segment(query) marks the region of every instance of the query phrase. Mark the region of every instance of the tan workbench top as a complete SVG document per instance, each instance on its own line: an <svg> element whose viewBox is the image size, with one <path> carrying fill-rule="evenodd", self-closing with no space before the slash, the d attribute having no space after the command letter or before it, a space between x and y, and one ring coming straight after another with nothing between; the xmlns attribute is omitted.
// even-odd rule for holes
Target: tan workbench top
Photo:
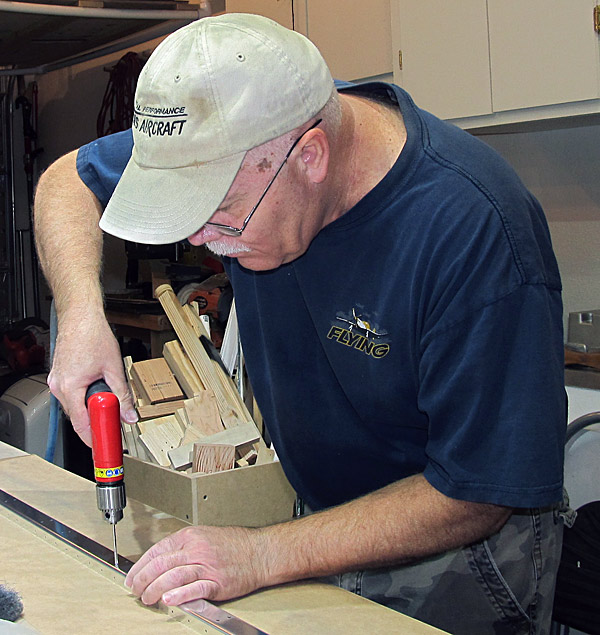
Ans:
<svg viewBox="0 0 600 635"><path fill-rule="evenodd" d="M133 635L140 633L185 633L199 630L185 624L178 611L170 615L156 608L145 607L135 600L122 585L123 577L75 552L71 547L45 536L26 521L0 506L0 580L22 594L26 622L43 634L124 632ZM259 591L244 598L219 604L221 608L271 635L398 633L409 635L432 635L441 631L333 586L318 583L304 582ZM112 550L112 532L97 510L93 483L61 469L36 456L25 455L0 442L0 488ZM186 524L129 498L123 521L118 524L119 554L134 561L156 541Z"/></svg>

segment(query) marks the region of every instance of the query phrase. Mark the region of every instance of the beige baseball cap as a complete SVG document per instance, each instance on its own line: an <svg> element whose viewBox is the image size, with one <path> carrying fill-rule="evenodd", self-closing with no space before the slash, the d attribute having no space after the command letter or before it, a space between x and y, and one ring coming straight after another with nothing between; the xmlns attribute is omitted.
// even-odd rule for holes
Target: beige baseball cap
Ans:
<svg viewBox="0 0 600 635"><path fill-rule="evenodd" d="M248 150L290 131L311 119L326 104L334 89L333 79L319 51L307 38L264 17L248 14L226 14L200 19L171 34L154 51L140 74L136 91L133 125L133 153L100 221L101 230L129 241L151 244L165 244L182 240L194 233L210 218L226 195Z"/></svg>

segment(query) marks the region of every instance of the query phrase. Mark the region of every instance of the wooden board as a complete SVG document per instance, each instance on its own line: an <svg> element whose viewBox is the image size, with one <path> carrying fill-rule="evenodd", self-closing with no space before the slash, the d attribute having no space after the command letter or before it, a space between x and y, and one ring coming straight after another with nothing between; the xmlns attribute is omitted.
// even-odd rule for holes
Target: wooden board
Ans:
<svg viewBox="0 0 600 635"><path fill-rule="evenodd" d="M220 418L218 408L214 394L210 391L204 390L193 398L185 401L184 406L189 424L200 436L207 436L222 431L224 428Z"/></svg>
<svg viewBox="0 0 600 635"><path fill-rule="evenodd" d="M174 414L176 410L184 407L184 400L178 400L152 405L138 405L136 408L138 414L141 420L149 419L153 419L164 416Z"/></svg>
<svg viewBox="0 0 600 635"><path fill-rule="evenodd" d="M192 473L210 474L235 468L235 459L236 451L235 446L226 444L210 444L199 442L194 443L194 450L192 466Z"/></svg>
<svg viewBox="0 0 600 635"><path fill-rule="evenodd" d="M184 395L175 377L165 359L161 357L133 363L131 369L131 373L136 384L141 391L148 402L153 405L155 404L183 399Z"/></svg>
<svg viewBox="0 0 600 635"><path fill-rule="evenodd" d="M166 466L171 466L167 452L179 446L184 434L184 430L177 419L173 414L156 420L151 420L153 425L147 425L151 422L145 422L145 424L139 423L145 427L144 431L139 437L153 458L159 465Z"/></svg>
<svg viewBox="0 0 600 635"><path fill-rule="evenodd" d="M173 373L184 391L187 398L191 398L203 391L205 388L193 366L177 340L166 342L163 348L163 355Z"/></svg>

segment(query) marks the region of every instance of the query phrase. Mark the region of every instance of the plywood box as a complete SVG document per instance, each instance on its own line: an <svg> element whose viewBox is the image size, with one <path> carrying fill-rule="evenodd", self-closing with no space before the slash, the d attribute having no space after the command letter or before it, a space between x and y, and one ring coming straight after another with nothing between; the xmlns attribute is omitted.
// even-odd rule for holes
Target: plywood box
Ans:
<svg viewBox="0 0 600 635"><path fill-rule="evenodd" d="M263 526L291 519L294 507L295 493L285 476L279 461L237 468L211 474L188 474L145 462L140 459L124 455L125 482L127 496L192 524L203 524L215 526L237 525L251 527Z"/></svg>

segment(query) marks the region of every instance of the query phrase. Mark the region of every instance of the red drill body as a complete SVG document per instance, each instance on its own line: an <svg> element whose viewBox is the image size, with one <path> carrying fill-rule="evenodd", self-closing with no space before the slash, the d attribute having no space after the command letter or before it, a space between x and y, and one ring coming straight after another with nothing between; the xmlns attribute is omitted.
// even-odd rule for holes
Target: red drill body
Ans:
<svg viewBox="0 0 600 635"><path fill-rule="evenodd" d="M113 537L115 564L118 568L118 555L116 541L116 523L123 518L123 510L126 505L123 464L123 453L121 433L119 400L103 381L97 381L89 387L85 397L89 415L92 439L92 451L98 508L102 512L104 519L113 526Z"/></svg>
<svg viewBox="0 0 600 635"><path fill-rule="evenodd" d="M94 467L94 475L97 483L115 483L123 480L123 454L121 434L119 401L113 392L96 392L88 398L87 404L92 436L92 451Z"/></svg>

